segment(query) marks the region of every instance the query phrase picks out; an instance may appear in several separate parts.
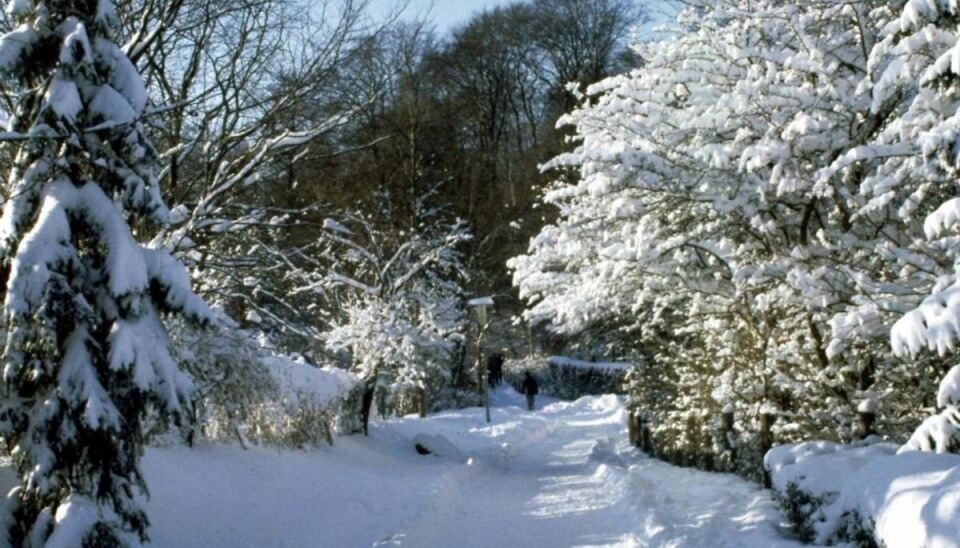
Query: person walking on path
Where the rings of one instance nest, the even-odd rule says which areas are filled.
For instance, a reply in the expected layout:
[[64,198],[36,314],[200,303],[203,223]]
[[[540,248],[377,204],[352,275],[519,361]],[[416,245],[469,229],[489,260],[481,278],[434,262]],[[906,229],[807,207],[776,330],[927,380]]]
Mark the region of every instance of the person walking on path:
[[488,375],[488,383],[491,388],[499,387],[502,381],[504,358],[502,354],[497,353],[490,356],[487,363]]
[[538,386],[537,382],[530,372],[526,370],[524,379],[521,386],[521,392],[525,395],[528,409],[530,411],[534,410],[534,405],[535,397],[538,392]]

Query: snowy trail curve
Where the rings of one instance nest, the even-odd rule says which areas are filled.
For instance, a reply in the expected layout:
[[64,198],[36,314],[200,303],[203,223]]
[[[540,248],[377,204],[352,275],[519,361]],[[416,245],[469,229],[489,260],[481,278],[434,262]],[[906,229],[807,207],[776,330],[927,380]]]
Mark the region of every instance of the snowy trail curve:
[[[777,542],[773,525],[767,519],[776,514],[764,492],[733,477],[681,469],[647,458],[626,446],[622,408],[618,399],[610,396],[571,403],[555,403],[534,414],[516,408],[504,408],[494,417],[503,423],[474,430],[479,437],[488,432],[492,440],[502,440],[495,450],[483,446],[474,451],[468,464],[447,477],[432,504],[383,545],[419,547],[560,546],[767,546]],[[783,539],[782,546],[798,545]]]
[[433,503],[392,540],[399,546],[458,546],[463,547],[604,545],[619,541],[625,525],[613,509],[623,502],[618,494],[609,492],[602,470],[607,466],[590,460],[588,456],[598,437],[609,436],[614,418],[609,415],[597,417],[586,425],[569,425],[551,416],[549,410],[528,414],[516,407],[512,419],[503,414],[504,424],[478,429],[478,433],[488,430],[500,438],[509,439],[493,447],[474,451],[465,467],[448,476]]

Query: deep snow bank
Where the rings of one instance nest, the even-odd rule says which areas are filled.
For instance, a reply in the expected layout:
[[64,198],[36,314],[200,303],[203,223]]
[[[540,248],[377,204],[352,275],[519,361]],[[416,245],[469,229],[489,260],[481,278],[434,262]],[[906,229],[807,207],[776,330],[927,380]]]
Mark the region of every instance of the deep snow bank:
[[807,502],[802,511],[808,514],[815,542],[822,543],[842,541],[859,532],[871,535],[879,544],[894,547],[960,547],[960,456],[911,451],[897,454],[899,446],[887,443],[844,445],[821,441],[780,446],[769,451],[764,463],[771,472],[775,489],[784,494],[791,492],[791,483],[797,490],[791,495],[796,503],[806,494],[815,502]]

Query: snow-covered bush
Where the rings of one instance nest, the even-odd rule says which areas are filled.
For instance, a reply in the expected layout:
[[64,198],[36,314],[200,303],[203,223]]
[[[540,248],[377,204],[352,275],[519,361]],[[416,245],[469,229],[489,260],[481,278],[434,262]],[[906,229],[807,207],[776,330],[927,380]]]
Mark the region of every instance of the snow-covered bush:
[[873,519],[864,517],[858,510],[847,510],[841,514],[837,521],[837,525],[830,537],[825,541],[829,545],[849,545],[861,548],[879,548],[887,545],[878,543],[875,537],[876,524]]
[[531,325],[571,338],[604,330],[635,333],[637,353],[647,354],[672,385],[676,398],[647,406],[666,451],[702,443],[704,427],[686,428],[692,412],[713,415],[732,404],[745,439],[757,433],[762,409],[773,410],[773,433],[779,441],[814,439],[851,440],[873,431],[901,439],[935,407],[932,394],[944,361],[924,358],[906,364],[889,346],[890,326],[934,290],[923,314],[904,323],[903,339],[913,349],[956,333],[952,276],[956,261],[956,201],[947,200],[956,190],[955,130],[958,89],[950,60],[956,45],[954,3],[862,1],[835,3],[724,0],[720,2],[691,2],[677,20],[682,30],[672,39],[636,46],[644,67],[590,87],[582,105],[563,120],[574,128],[578,147],[548,163],[559,175],[543,201],[559,210],[558,218],[531,241],[529,251],[510,262]]
[[242,432],[250,410],[260,402],[272,399],[277,390],[276,383],[264,367],[260,359],[261,349],[249,333],[238,329],[236,325],[220,313],[217,318],[220,329],[196,330],[187,326],[176,324],[172,333],[178,360],[183,370],[191,376],[195,385],[192,421],[180,427],[187,430],[186,441],[191,444],[200,436],[216,440],[236,439]]
[[873,439],[849,445],[820,441],[786,445],[774,448],[765,456],[765,464],[771,472],[774,489],[780,493],[777,497],[792,523],[800,525],[806,539],[819,544],[849,544],[857,546],[953,546],[960,543],[960,506],[957,495],[960,484],[960,457],[919,452],[897,452],[898,446]]
[[783,514],[786,524],[802,542],[811,543],[817,535],[813,524],[822,517],[821,508],[825,501],[826,495],[816,496],[800,488],[796,482],[790,481],[781,489],[775,489],[773,493],[773,499]]
[[260,443],[297,447],[316,445],[322,443],[332,444],[339,418],[345,410],[341,407],[344,400],[357,384],[356,376],[346,371],[335,367],[317,367],[302,360],[278,355],[260,357],[260,363],[276,384],[276,391],[250,408],[245,425],[245,435]]
[[333,442],[333,436],[341,411],[342,403],[357,382],[351,373],[331,367],[320,368],[305,362],[300,358],[290,358],[262,345],[251,333],[239,329],[222,314],[219,318],[222,329],[199,331],[184,328],[176,332],[176,348],[184,370],[193,377],[195,384],[193,421],[189,426],[188,441],[192,441],[197,429],[203,437],[220,442],[237,441],[245,445],[251,443],[297,447]]
[[[960,168],[957,151],[960,128],[960,31],[957,27],[960,8],[955,2],[930,2],[911,0],[904,3],[900,15],[885,28],[883,40],[875,46],[871,61],[874,67],[873,90],[874,105],[893,100],[901,100],[900,112],[887,129],[878,136],[878,142],[888,150],[879,156],[883,169],[871,183],[879,188],[872,192],[889,201],[890,186],[908,175],[919,180],[914,189],[901,183],[892,190],[905,186],[914,192],[906,196],[897,193],[901,211],[922,220],[928,254],[927,264],[920,264],[932,273],[919,289],[929,295],[900,318],[892,328],[891,339],[896,354],[914,357],[923,349],[936,350],[941,357],[954,350],[960,335],[960,285],[957,267],[960,262],[960,248],[957,244],[957,232],[960,219],[960,190],[956,183]],[[960,452],[960,369],[955,367],[944,375],[938,391],[936,405],[940,412],[924,421],[903,449]]]

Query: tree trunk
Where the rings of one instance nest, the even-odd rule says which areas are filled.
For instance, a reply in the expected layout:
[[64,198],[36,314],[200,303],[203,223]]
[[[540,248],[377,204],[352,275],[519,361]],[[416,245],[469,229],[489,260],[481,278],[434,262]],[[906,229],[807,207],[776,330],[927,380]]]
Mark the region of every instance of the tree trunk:
[[769,413],[762,413],[760,419],[760,431],[759,436],[761,465],[763,476],[763,486],[768,489],[771,488],[772,484],[770,473],[763,464],[763,460],[767,452],[772,448],[773,444],[772,427],[776,419],[776,415]]
[[361,410],[361,417],[364,436],[368,435],[368,428],[371,410],[374,397],[378,373],[375,371],[371,376],[364,379],[364,389],[362,397]]
[[874,412],[870,411],[860,411],[858,414],[859,421],[858,428],[858,434],[860,439],[864,439],[875,434],[874,425],[876,416]]
[[635,408],[630,408],[627,416],[628,418],[628,434],[630,446],[639,447],[641,446],[640,434],[642,427],[642,421],[639,410]]
[[651,433],[649,426],[649,422],[643,422],[641,429],[641,450],[645,453],[651,456],[654,456],[654,450]]

